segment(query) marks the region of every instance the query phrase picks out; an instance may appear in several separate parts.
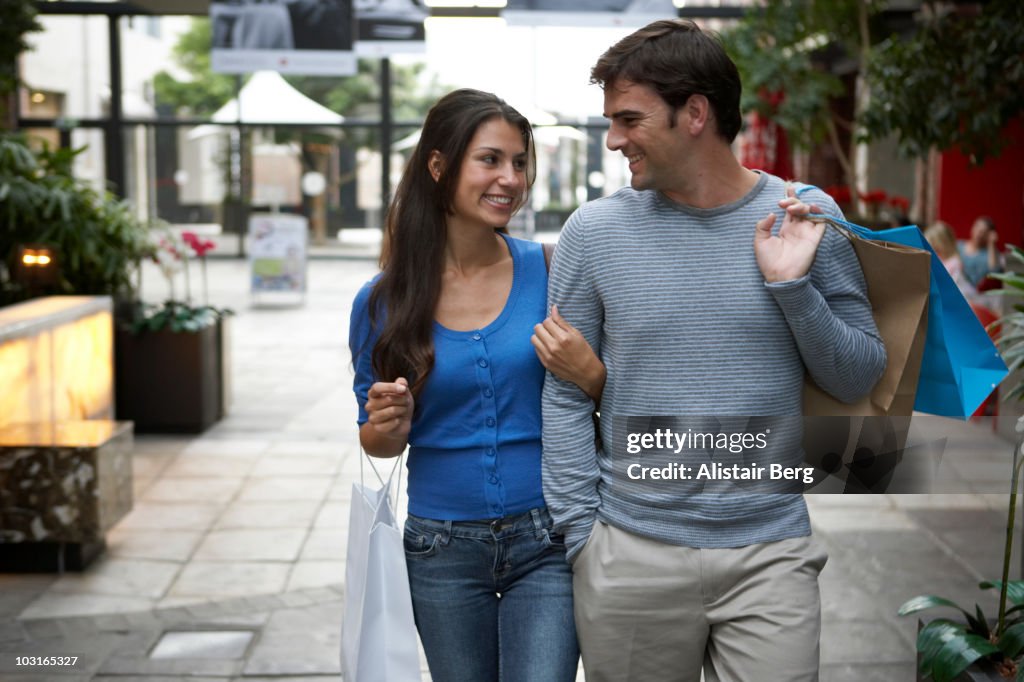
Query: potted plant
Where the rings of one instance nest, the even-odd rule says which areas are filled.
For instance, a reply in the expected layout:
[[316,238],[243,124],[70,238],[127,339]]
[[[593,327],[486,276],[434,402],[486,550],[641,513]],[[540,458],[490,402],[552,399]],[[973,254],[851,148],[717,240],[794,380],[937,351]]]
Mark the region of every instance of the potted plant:
[[[226,414],[229,368],[226,320],[231,311],[208,305],[205,259],[206,252],[213,248],[213,243],[186,231],[179,237],[166,227],[154,230],[148,252],[167,280],[169,296],[162,304],[137,306],[131,319],[120,325],[115,338],[116,354],[116,404],[119,417],[133,420],[139,432],[201,432]],[[193,305],[189,267],[190,252],[200,258],[202,265],[204,305]],[[179,273],[185,277],[185,299],[180,301],[175,295],[175,282]]]
[[[959,610],[963,619],[938,618],[922,626],[918,634],[919,670],[922,676],[941,682],[964,679],[987,680],[1024,679],[1024,581],[1009,581],[1009,571],[1013,542],[1017,495],[1021,469],[1024,464],[1024,417],[1017,422],[1018,439],[1012,457],[1009,503],[1001,580],[980,582],[979,587],[985,590],[998,590],[997,616],[994,622],[987,618],[980,605],[975,605],[973,614],[950,600],[932,595],[918,596],[904,603],[899,610],[899,615],[909,615],[939,607]],[[998,345],[1011,373],[1024,368],[1024,305],[1016,304],[1013,311],[996,322],[1000,333]],[[1016,271],[991,275],[1002,280],[1006,288],[1000,292],[1020,295],[1024,290],[1024,275]],[[1007,394],[1003,400],[1021,399],[1024,394],[1024,381],[1019,381]],[[1024,250],[1013,246],[1011,257],[1024,267]]]
[[[135,294],[133,283],[139,259],[147,249],[148,226],[136,216],[127,203],[74,177],[71,169],[75,158],[84,149],[33,149],[22,135],[2,134],[0,138],[0,304],[15,303],[37,295],[52,294],[110,295],[116,304],[132,300]],[[34,289],[16,277],[15,258],[24,244],[42,244],[55,251],[59,265],[56,279],[44,287]]]

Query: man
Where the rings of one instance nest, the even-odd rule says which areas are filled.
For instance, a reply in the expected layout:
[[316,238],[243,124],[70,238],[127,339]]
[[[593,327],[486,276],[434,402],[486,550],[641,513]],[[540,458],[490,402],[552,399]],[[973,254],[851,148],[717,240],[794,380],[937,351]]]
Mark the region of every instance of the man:
[[[544,388],[544,493],[573,563],[576,619],[587,680],[699,680],[735,682],[817,680],[820,615],[818,575],[827,557],[813,540],[803,495],[752,491],[710,494],[692,481],[636,480],[643,457],[628,454],[622,429],[654,431],[651,416],[670,415],[707,432],[711,423],[761,424],[744,435],[747,452],[774,462],[800,460],[801,385],[806,370],[825,391],[851,402],[869,391],[885,369],[885,351],[874,324],[859,263],[844,237],[806,218],[809,212],[841,215],[831,198],[812,188],[799,196],[779,178],[742,168],[729,148],[741,126],[739,74],[717,40],[687,21],[667,20],[650,24],[611,47],[592,69],[592,81],[603,87],[609,148],[628,157],[632,186],[577,209],[562,231],[551,272],[548,298],[600,353],[608,374],[600,405],[602,446],[594,447],[592,403],[580,389],[549,374]],[[730,446],[694,447],[667,450],[715,463],[736,452]]]

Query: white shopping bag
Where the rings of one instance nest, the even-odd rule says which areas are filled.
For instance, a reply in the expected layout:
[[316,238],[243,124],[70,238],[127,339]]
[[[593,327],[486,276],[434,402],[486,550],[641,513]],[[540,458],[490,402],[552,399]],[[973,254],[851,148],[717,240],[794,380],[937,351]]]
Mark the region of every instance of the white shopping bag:
[[346,682],[421,682],[417,634],[415,626],[401,531],[398,527],[391,498],[392,478],[401,465],[400,457],[386,483],[378,474],[382,487],[376,490],[362,482],[353,483],[348,542],[341,654],[343,677]]

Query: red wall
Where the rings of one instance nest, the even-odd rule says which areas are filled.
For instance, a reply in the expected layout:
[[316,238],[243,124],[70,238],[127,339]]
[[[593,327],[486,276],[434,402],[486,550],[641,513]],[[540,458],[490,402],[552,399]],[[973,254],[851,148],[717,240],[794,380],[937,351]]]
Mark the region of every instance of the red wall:
[[989,158],[981,167],[971,167],[968,159],[955,149],[941,154],[937,200],[937,217],[952,225],[959,238],[967,238],[974,220],[981,215],[989,215],[994,219],[1002,241],[1020,245],[1024,244],[1024,119],[1017,119],[1005,128],[1004,134],[1010,141],[998,158]]

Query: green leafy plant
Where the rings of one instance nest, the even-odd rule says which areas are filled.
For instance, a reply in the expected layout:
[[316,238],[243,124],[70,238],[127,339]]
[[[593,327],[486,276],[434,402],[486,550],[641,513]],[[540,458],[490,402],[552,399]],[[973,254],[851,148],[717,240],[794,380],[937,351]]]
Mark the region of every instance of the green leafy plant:
[[57,250],[61,277],[53,291],[43,292],[56,294],[109,295],[120,301],[131,300],[135,296],[134,275],[148,247],[148,225],[138,218],[127,203],[74,177],[72,170],[75,157],[85,149],[33,149],[24,136],[3,133],[0,137],[0,305],[27,299],[31,292],[12,278],[17,246],[28,243],[42,243]]
[[234,313],[228,309],[219,309],[209,305],[195,306],[180,301],[168,300],[160,304],[143,306],[140,314],[131,324],[131,328],[134,333],[142,333],[148,331],[158,331],[166,329],[172,332],[197,332],[206,327],[214,325],[222,316]]
[[[978,586],[985,590],[998,589],[998,613],[995,624],[991,624],[977,603],[972,614],[950,600],[932,595],[918,596],[904,603],[899,610],[899,615],[909,615],[933,608],[951,608],[961,611],[963,622],[942,618],[930,621],[919,632],[917,643],[921,673],[940,682],[951,681],[974,663],[988,661],[1003,677],[1024,681],[1024,662],[1020,661],[1024,653],[1024,581],[1009,581],[1009,572],[1013,543],[1018,488],[1021,468],[1024,464],[1024,435],[1014,447],[1011,472],[1011,481],[1001,581],[982,581]],[[992,324],[1000,331],[998,346],[1011,372],[1024,368],[1024,306],[1016,304],[1013,311]],[[1002,292],[1019,295],[1024,291],[1024,275],[1015,271],[990,275],[1003,281],[1005,288]],[[1020,381],[1008,392],[1003,400],[1020,399],[1024,396],[1024,381]],[[1024,250],[1014,245],[1010,257],[1024,268]],[[1017,432],[1024,432],[1024,417],[1017,424]]]

